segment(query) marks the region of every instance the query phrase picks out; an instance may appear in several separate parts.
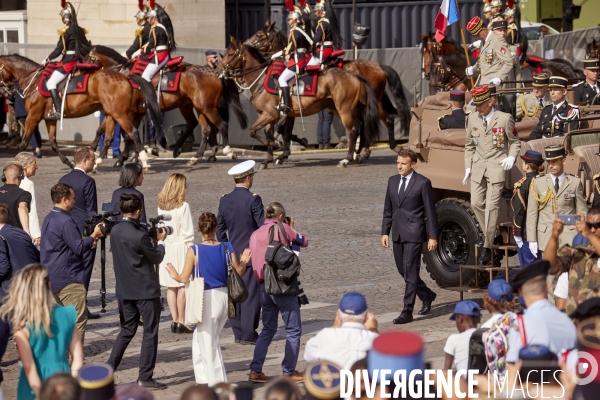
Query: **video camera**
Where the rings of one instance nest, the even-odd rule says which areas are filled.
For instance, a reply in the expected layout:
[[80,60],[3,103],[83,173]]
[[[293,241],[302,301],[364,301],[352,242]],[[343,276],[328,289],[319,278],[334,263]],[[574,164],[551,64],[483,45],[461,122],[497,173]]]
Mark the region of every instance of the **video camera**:
[[110,232],[113,226],[119,222],[113,220],[112,217],[117,216],[121,214],[121,212],[115,209],[114,203],[102,203],[102,209],[103,213],[96,214],[86,219],[83,230],[83,236],[91,236],[96,226],[101,223],[105,225],[100,227],[101,231],[104,236],[107,236]]
[[169,235],[173,234],[173,227],[164,225],[164,221],[169,221],[173,218],[168,214],[164,214],[162,215],[158,215],[157,217],[149,219],[150,225],[148,232],[149,236],[154,240],[157,240],[157,236],[158,232],[166,231],[166,234]]

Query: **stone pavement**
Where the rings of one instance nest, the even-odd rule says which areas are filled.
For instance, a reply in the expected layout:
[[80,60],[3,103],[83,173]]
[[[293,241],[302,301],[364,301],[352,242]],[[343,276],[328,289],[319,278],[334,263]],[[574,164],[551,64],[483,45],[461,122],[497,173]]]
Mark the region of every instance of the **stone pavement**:
[[[273,201],[280,201],[296,222],[296,228],[308,237],[309,247],[301,252],[302,268],[301,280],[311,304],[302,307],[303,332],[301,352],[297,370],[304,371],[303,351],[305,342],[322,328],[332,324],[339,300],[346,291],[359,291],[366,296],[370,309],[378,318],[380,330],[400,329],[391,322],[401,311],[404,286],[395,266],[391,249],[384,249],[379,242],[384,196],[388,177],[396,173],[395,154],[388,150],[375,150],[370,159],[360,166],[352,164],[347,168],[337,168],[336,164],[343,155],[340,151],[320,154],[293,154],[286,164],[261,171],[255,177],[253,191],[260,195],[265,205]],[[169,174],[176,172],[185,174],[188,179],[187,201],[190,205],[195,220],[203,210],[216,213],[220,196],[232,190],[234,183],[226,172],[236,162],[220,157],[216,164],[200,163],[193,167],[185,167],[185,159],[171,160],[152,160],[152,166],[139,189],[144,193],[148,218],[156,215],[157,195]],[[191,355],[191,334],[174,334],[170,332],[170,317],[166,302],[160,325],[158,356],[154,377],[170,386],[160,394],[161,400],[177,399],[185,388],[194,383]],[[426,357],[434,367],[442,368],[444,358],[443,348],[448,335],[456,332],[455,324],[448,320],[459,294],[439,289],[422,267],[421,278],[439,294],[431,314],[423,317],[416,316],[415,321],[404,329],[416,330],[424,336],[426,343]],[[84,348],[85,362],[103,362],[107,360],[119,328],[112,259],[109,252],[107,258],[107,308],[101,319],[89,321]],[[246,381],[254,347],[234,343],[231,329],[227,325],[221,335],[221,345],[229,382]],[[68,169],[55,156],[38,159],[38,174],[34,177],[40,220],[52,209],[49,190]],[[10,342],[2,364],[5,380],[2,386],[7,399],[14,398],[18,379],[18,356],[14,342]],[[136,382],[141,331],[131,343],[116,376],[116,383]],[[117,188],[118,171],[111,168],[109,159],[95,176],[99,204],[110,201],[112,192]],[[281,319],[280,328],[270,349],[264,369],[268,376],[280,375],[285,342],[285,333]],[[98,255],[89,295],[90,308],[94,313],[100,310],[100,259]],[[6,154],[0,157],[0,166],[9,160]],[[255,399],[264,391],[258,384]]]

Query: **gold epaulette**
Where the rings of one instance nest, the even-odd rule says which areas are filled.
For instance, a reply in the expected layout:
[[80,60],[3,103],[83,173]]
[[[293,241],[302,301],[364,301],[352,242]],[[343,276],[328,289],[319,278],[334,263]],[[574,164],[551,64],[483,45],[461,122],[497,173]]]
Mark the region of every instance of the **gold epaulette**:
[[60,36],[64,36],[69,28],[68,24],[67,26],[66,26],[62,28],[57,30],[58,35]]
[[600,178],[600,173],[597,174],[593,176],[593,180],[595,180],[599,178]]
[[516,189],[521,187],[523,182],[526,180],[526,177],[524,177],[522,178],[514,184],[514,188]]
[[144,29],[144,26],[140,26],[140,27],[136,29],[135,34],[136,38],[137,37],[141,36]]
[[88,33],[87,29],[80,27],[84,33],[85,34],[87,35]]

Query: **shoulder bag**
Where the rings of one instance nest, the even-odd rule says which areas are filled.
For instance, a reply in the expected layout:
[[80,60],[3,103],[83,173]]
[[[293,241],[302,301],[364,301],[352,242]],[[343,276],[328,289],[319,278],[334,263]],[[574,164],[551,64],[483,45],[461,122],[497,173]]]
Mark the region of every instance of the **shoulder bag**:
[[[295,295],[299,293],[299,285],[297,279],[300,273],[300,260],[296,253],[292,250],[284,228],[282,223],[278,223],[270,228],[270,239],[265,256],[264,275],[265,290],[268,294],[275,295]],[[286,243],[279,242],[279,230],[281,230]]]
[[186,304],[185,313],[185,325],[189,326],[197,324],[202,322],[203,306],[204,279],[201,275],[200,266],[199,247],[195,244],[192,248],[197,258],[197,261],[189,281],[185,285]]
[[228,273],[227,280],[228,294],[233,303],[243,303],[248,297],[248,291],[244,282],[241,277],[235,269],[232,264],[232,260],[230,251],[224,243],[221,243],[225,251],[226,260]]

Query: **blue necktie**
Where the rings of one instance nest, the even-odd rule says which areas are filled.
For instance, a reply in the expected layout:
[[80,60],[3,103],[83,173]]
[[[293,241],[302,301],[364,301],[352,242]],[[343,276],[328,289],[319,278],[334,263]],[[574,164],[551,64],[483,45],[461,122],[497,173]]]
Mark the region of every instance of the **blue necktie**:
[[405,193],[405,189],[406,177],[402,176],[404,177],[401,178],[402,180],[398,196],[399,201],[402,202]]

